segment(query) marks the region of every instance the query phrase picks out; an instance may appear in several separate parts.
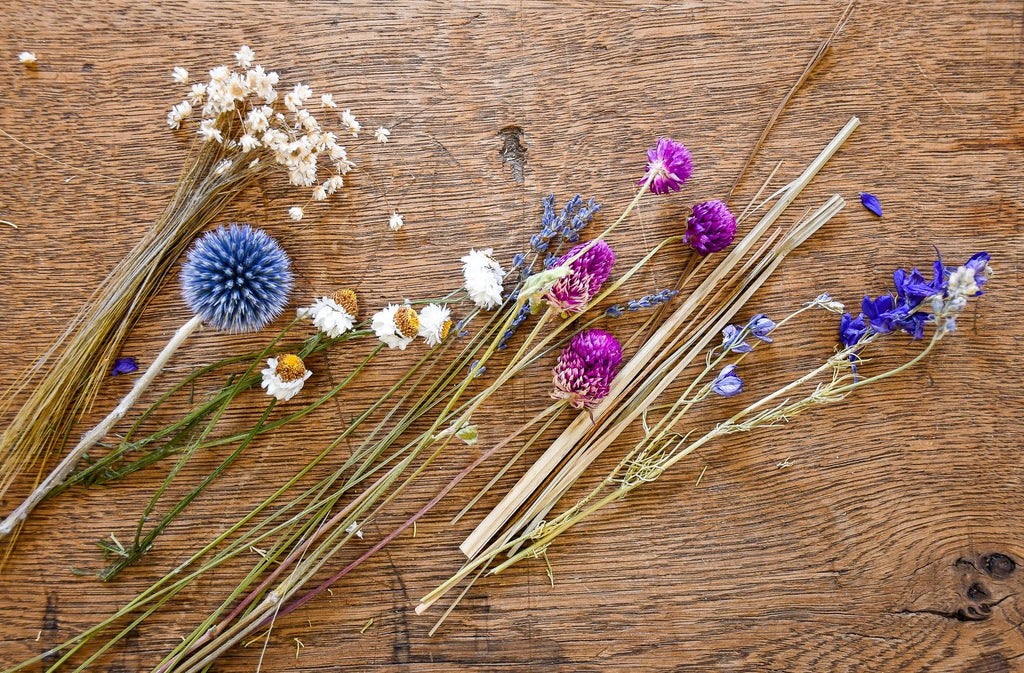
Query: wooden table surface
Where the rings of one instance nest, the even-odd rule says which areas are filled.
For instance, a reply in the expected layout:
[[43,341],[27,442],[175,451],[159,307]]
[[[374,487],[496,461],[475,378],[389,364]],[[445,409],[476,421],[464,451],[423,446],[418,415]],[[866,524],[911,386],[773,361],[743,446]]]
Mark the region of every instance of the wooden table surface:
[[[447,522],[498,467],[480,469],[418,526],[320,598],[277,622],[268,647],[235,648],[214,670],[268,670],[451,670],[1024,671],[1024,498],[1022,494],[1021,285],[1024,146],[1024,9],[1019,1],[932,0],[906,3],[862,2],[828,54],[786,109],[732,200],[744,205],[777,162],[784,161],[775,187],[796,175],[852,115],[864,123],[796,205],[800,212],[839,192],[850,205],[790,258],[745,310],[782,315],[826,289],[850,305],[888,288],[895,267],[930,266],[936,245],[950,264],[987,249],[996,275],[954,334],[917,368],[775,430],[736,435],[700,451],[657,483],[594,517],[551,547],[552,587],[541,559],[479,583],[433,638],[427,634],[440,612],[415,615],[415,602],[460,566],[459,543],[484,510],[453,527]],[[169,132],[163,116],[180,95],[169,76],[176,64],[202,74],[246,43],[287,82],[304,81],[355,111],[365,128],[390,127],[393,141],[379,146],[367,132],[346,144],[358,167],[339,197],[296,223],[286,216],[294,194],[281,179],[247,191],[220,220],[257,223],[282,240],[297,268],[296,305],[342,286],[356,287],[366,311],[405,297],[438,296],[460,284],[459,258],[469,247],[492,247],[505,264],[538,227],[543,196],[594,195],[605,206],[594,227],[608,223],[631,199],[649,147],[662,134],[683,140],[692,150],[697,172],[681,194],[649,200],[611,239],[624,269],[658,241],[683,227],[690,203],[725,197],[766,121],[844,9],[845,2],[429,3],[164,2],[15,0],[0,6],[0,127],[25,145],[0,137],[0,218],[18,226],[0,225],[0,369],[11,378],[33,361],[164,208],[187,153],[189,135]],[[0,579],[0,665],[13,665],[95,624],[259,501],[321,448],[418,354],[388,352],[349,391],[307,422],[258,442],[174,524],[144,561],[109,584],[76,572],[102,568],[96,539],[131,536],[136,517],[172,464],[166,461],[109,488],[75,489],[44,503],[30,519]],[[109,653],[93,670],[146,671],[225,596],[247,560],[206,577]],[[781,382],[832,352],[836,325],[825,316],[784,337],[749,366],[748,379]],[[547,404],[550,358],[518,379],[477,418],[485,442],[493,441]],[[188,313],[172,278],[123,348],[145,366]],[[194,366],[262,346],[271,332],[231,337],[205,330],[180,352],[147,400]],[[394,518],[367,529],[364,547],[423,502],[481,450],[464,448],[447,455],[394,505]],[[671,285],[684,258],[676,248],[636,277],[628,297]],[[310,360],[314,390],[323,390],[350,370],[352,355],[339,350]],[[94,424],[130,388],[131,376],[106,383],[88,420]],[[520,127],[525,155],[519,167],[502,161],[503,129]],[[194,483],[227,454],[225,446],[188,464],[181,483]],[[254,392],[224,424],[229,428],[253,423],[264,403]],[[859,205],[858,191],[876,193],[886,212],[880,220]],[[632,313],[612,328],[625,335],[645,317]],[[385,226],[392,210],[405,214],[405,227],[395,234]],[[699,418],[718,419],[722,407],[705,403]],[[37,67],[18,64],[23,49],[37,53]],[[616,447],[597,467],[608,469],[624,447]]]

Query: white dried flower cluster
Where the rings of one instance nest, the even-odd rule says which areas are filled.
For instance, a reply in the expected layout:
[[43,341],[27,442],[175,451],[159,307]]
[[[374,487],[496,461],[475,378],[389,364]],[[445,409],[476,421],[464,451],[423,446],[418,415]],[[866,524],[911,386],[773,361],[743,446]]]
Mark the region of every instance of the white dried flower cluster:
[[268,358],[267,367],[261,371],[262,378],[261,385],[266,391],[267,395],[275,397],[278,401],[288,401],[298,393],[303,387],[305,382],[312,374],[311,370],[306,369],[301,359],[294,355],[286,355],[279,358]]
[[442,342],[448,335],[452,327],[452,321],[450,317],[450,310],[447,306],[438,304],[428,304],[417,313],[410,305],[388,304],[385,308],[373,315],[371,322],[371,327],[379,339],[391,348],[405,349],[417,336],[423,338],[427,345],[434,346]]
[[324,296],[314,301],[311,306],[297,309],[297,317],[311,319],[316,328],[330,338],[336,338],[353,328],[356,319],[340,304],[332,297]]
[[37,59],[36,54],[32,52],[25,51],[18,54],[18,58],[19,62],[27,66],[33,65],[37,65]]
[[[244,44],[234,55],[239,67],[219,66],[209,70],[209,81],[193,83],[186,98],[172,107],[167,116],[167,124],[177,130],[193,116],[198,116],[196,132],[203,141],[219,143],[245,157],[245,161],[233,161],[232,165],[239,167],[257,165],[263,152],[287,171],[291,184],[312,189],[311,200],[324,200],[343,186],[344,176],[356,166],[348,157],[345,147],[338,143],[338,133],[325,129],[306,105],[314,97],[313,89],[300,82],[285,92],[279,88],[279,74],[254,63],[256,53]],[[339,117],[342,127],[356,138],[361,127],[352,112],[346,109]],[[172,70],[173,81],[183,85],[189,82],[189,71],[179,66]],[[323,109],[337,107],[331,94],[324,94],[318,98]],[[291,219],[300,220],[304,214],[302,207],[293,207],[288,211]],[[330,166],[330,175],[321,181],[320,163]]]
[[482,250],[471,250],[467,255],[462,257],[465,286],[471,300],[479,307],[488,310],[500,305],[502,301],[502,287],[504,272],[499,263],[493,256],[493,250],[489,248]]
[[371,321],[371,327],[379,339],[390,348],[396,348],[403,350],[414,340],[418,332],[418,323],[415,330],[403,331],[396,321],[396,316],[403,305],[395,304],[388,304],[385,308],[373,315]]
[[423,338],[427,345],[432,346],[437,345],[446,338],[452,326],[452,322],[450,318],[450,310],[447,306],[436,304],[429,304],[419,311],[419,319],[420,323],[418,335]]
[[388,225],[392,231],[397,231],[402,228],[404,224],[404,220],[402,215],[397,212],[393,212],[389,219]]
[[384,127],[378,127],[374,133],[374,137],[378,142],[383,144],[388,142],[391,133],[390,130]]

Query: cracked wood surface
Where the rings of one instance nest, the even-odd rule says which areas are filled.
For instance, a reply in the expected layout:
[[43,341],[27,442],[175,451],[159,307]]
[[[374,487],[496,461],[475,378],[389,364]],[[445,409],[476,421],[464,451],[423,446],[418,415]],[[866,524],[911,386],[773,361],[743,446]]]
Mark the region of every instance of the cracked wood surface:
[[[822,63],[791,102],[735,193],[741,209],[778,161],[784,161],[775,188],[794,176],[853,114],[864,123],[793,209],[789,220],[838,191],[850,202],[846,210],[794,254],[746,310],[780,316],[827,289],[849,305],[886,290],[895,267],[930,266],[936,244],[949,264],[988,249],[996,272],[985,295],[959,322],[960,330],[918,368],[774,431],[731,436],[567,535],[549,550],[554,587],[542,558],[478,583],[433,638],[427,635],[440,611],[416,617],[414,602],[459,567],[458,544],[484,513],[481,507],[453,528],[447,522],[499,467],[479,470],[416,528],[322,596],[277,622],[268,645],[233,649],[213,670],[393,670],[1024,671],[1021,415],[1021,299],[1024,10],[1019,2],[950,0],[907,3],[862,2]],[[169,71],[181,64],[198,76],[246,43],[288,83],[303,81],[355,111],[365,128],[391,127],[392,141],[381,147],[367,133],[346,143],[358,167],[339,197],[297,224],[286,217],[295,195],[280,179],[246,192],[221,220],[258,223],[280,239],[293,257],[298,277],[296,304],[344,286],[356,287],[365,314],[387,301],[442,294],[460,283],[458,258],[470,247],[492,247],[505,263],[536,230],[544,195],[597,197],[605,206],[596,224],[607,224],[630,201],[649,146],[662,134],[686,141],[698,170],[680,195],[649,200],[612,239],[623,270],[663,237],[680,230],[692,202],[724,197],[770,114],[843,10],[842,2],[436,4],[235,2],[34,1],[0,7],[0,127],[28,146],[0,137],[0,220],[0,272],[0,366],[9,376],[30,364],[161,211],[185,156],[188,136],[167,131],[163,115],[178,96]],[[95,540],[130,539],[139,513],[171,465],[166,461],[109,488],[75,489],[42,504],[30,519],[0,579],[0,665],[13,665],[95,624],[232,522],[330,441],[416,354],[395,351],[300,427],[261,439],[173,524],[142,563],[106,585],[85,574],[103,566]],[[204,578],[107,654],[93,670],[146,671],[221,600],[246,567],[244,560]],[[744,365],[751,396],[810,368],[833,349],[835,320],[811,318]],[[546,406],[549,357],[476,418],[486,444]],[[123,351],[145,364],[188,316],[173,279],[147,311]],[[389,517],[366,530],[364,545],[379,539],[477,455],[476,448],[451,452],[398,502]],[[192,367],[263,344],[268,334],[240,338],[205,331],[180,353],[162,379],[164,387]],[[670,287],[685,259],[676,247],[636,277],[624,299]],[[347,374],[359,355],[338,351],[311,359],[312,390],[325,390]],[[178,493],[215,466],[230,450],[222,446],[185,467]],[[253,393],[222,421],[226,431],[255,421],[264,402]],[[118,376],[102,390],[89,421],[101,419],[132,382]],[[701,405],[696,419],[712,423],[741,401]],[[856,203],[859,190],[878,195],[886,214],[879,220]],[[646,316],[630,314],[609,328],[624,336]],[[39,66],[28,70],[16,61],[23,49],[36,52]],[[402,232],[386,228],[392,210],[406,216]],[[889,353],[911,352],[901,341]]]

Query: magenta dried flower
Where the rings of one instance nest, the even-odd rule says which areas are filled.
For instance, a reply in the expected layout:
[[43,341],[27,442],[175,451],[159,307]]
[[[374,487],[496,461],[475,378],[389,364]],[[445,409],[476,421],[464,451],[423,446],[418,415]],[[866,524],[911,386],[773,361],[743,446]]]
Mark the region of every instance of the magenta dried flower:
[[729,246],[735,237],[736,225],[736,220],[724,201],[714,200],[693,205],[691,216],[687,219],[687,232],[684,239],[701,257],[719,251]]
[[650,191],[656,194],[662,194],[672,191],[679,191],[682,186],[691,175],[693,170],[691,153],[683,144],[668,138],[663,137],[658,140],[656,147],[648,149],[648,159],[647,170],[643,179],[638,184],[643,184],[654,176],[650,184]]
[[600,329],[594,329],[576,334],[562,352],[554,369],[553,376],[554,390],[551,394],[553,398],[567,400],[570,405],[576,409],[593,408],[609,393],[610,384],[615,375],[622,360],[622,349],[614,336]]
[[552,287],[544,294],[544,299],[561,312],[582,312],[588,303],[599,292],[600,288],[607,279],[615,262],[615,254],[609,245],[601,239],[573,247],[568,253],[557,260],[552,268],[560,266],[577,255],[580,251],[586,249],[582,254],[569,264],[570,273],[556,281]]

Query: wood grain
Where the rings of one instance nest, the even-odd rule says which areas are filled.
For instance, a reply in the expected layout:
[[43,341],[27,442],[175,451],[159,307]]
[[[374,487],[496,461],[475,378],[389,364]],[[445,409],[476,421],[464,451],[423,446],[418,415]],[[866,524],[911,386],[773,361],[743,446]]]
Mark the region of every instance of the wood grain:
[[[554,587],[539,560],[477,585],[434,638],[427,635],[436,615],[414,616],[413,603],[459,567],[458,544],[479,518],[446,524],[498,467],[480,470],[423,523],[323,596],[277,623],[267,648],[236,648],[214,670],[326,670],[1024,671],[1022,420],[1021,300],[1024,10],[1018,1],[862,2],[824,61],[790,103],[735,195],[744,204],[778,160],[792,177],[853,114],[864,124],[798,203],[798,213],[840,192],[852,205],[789,259],[755,301],[756,309],[778,316],[826,289],[850,304],[886,289],[895,266],[929,266],[935,244],[949,263],[988,249],[997,274],[954,338],[914,371],[779,430],[731,437],[570,533],[550,551]],[[459,257],[470,247],[492,247],[507,261],[537,228],[541,197],[597,196],[605,224],[628,203],[648,146],[661,134],[685,140],[698,169],[681,195],[646,201],[628,227],[612,236],[623,267],[684,223],[690,203],[726,195],[761,128],[845,6],[844,2],[430,3],[165,2],[35,0],[0,6],[0,128],[74,171],[0,137],[0,220],[0,271],[0,371],[17,372],[31,362],[162,209],[184,160],[188,138],[167,131],[163,115],[177,97],[168,75],[176,64],[201,74],[247,43],[288,82],[305,81],[354,110],[366,128],[391,127],[393,141],[380,147],[365,133],[348,147],[359,167],[340,198],[296,224],[286,217],[293,193],[281,180],[247,192],[223,217],[263,225],[285,243],[299,272],[298,301],[341,286],[357,287],[364,308],[412,296],[440,295],[459,283]],[[108,584],[71,572],[102,567],[95,541],[112,533],[124,538],[169,466],[163,463],[111,488],[77,489],[39,506],[0,580],[0,664],[12,665],[95,624],[226,526],[323,446],[415,356],[394,352],[302,427],[261,440],[162,537],[145,562]],[[107,656],[96,670],[145,671],[222,598],[246,566],[242,562],[206,577]],[[831,352],[836,324],[821,318],[786,336],[749,366],[748,380],[766,390]],[[486,441],[496,439],[546,404],[548,370],[537,366],[478,417]],[[147,362],[188,315],[172,281],[144,317],[124,352]],[[446,455],[366,538],[378,539],[477,454]],[[170,374],[263,344],[266,336],[230,337],[205,331],[178,356]],[[644,295],[672,283],[683,256],[677,249],[639,275],[626,296]],[[351,370],[355,356],[340,351],[314,360],[309,384],[322,390]],[[131,385],[119,376],[103,390],[90,420],[98,420]],[[225,422],[225,430],[253,422],[263,403],[254,393]],[[230,451],[222,447],[187,466],[183,481],[195,482]],[[855,203],[858,190],[877,194],[886,212],[880,221]],[[521,128],[524,164],[507,164],[509,127]],[[385,225],[393,209],[405,214],[406,228],[394,234]],[[16,61],[22,49],[36,52],[39,67],[27,69]],[[725,408],[706,404],[699,417],[709,423]],[[632,314],[615,329],[624,334],[643,318]],[[590,479],[615,463],[609,454]]]

